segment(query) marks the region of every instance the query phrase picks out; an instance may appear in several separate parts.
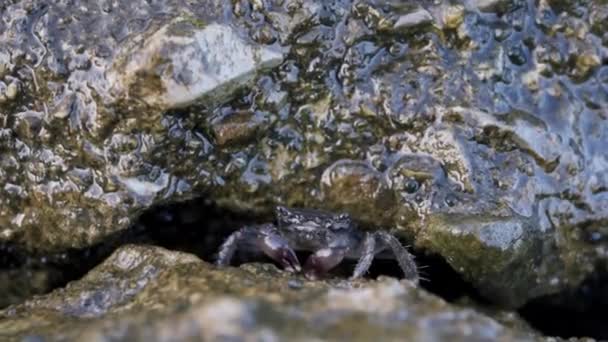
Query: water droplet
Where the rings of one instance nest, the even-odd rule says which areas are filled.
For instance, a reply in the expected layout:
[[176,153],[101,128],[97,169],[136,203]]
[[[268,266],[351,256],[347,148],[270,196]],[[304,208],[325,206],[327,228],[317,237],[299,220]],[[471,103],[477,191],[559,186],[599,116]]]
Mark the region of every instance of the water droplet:
[[454,194],[450,194],[446,196],[445,201],[446,205],[450,206],[448,207],[452,207],[456,204],[457,200],[456,196],[452,195]]
[[520,66],[526,64],[527,60],[526,54],[522,46],[514,46],[509,49],[507,55],[508,53],[509,60],[514,64]]

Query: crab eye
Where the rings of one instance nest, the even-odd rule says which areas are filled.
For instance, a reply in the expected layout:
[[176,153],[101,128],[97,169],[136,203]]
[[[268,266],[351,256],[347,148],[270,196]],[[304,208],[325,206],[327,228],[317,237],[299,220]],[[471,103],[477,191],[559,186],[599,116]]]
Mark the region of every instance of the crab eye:
[[419,188],[419,183],[414,179],[409,179],[405,184],[405,191],[411,194],[411,193],[415,193]]

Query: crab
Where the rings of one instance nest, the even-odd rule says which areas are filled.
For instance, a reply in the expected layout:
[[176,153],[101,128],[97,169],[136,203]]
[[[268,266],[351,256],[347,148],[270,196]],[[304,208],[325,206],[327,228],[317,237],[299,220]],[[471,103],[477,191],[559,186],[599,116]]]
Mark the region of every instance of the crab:
[[[220,247],[216,264],[220,266],[228,266],[237,249],[253,249],[262,252],[280,264],[288,272],[302,272],[308,279],[318,279],[346,259],[358,259],[351,279],[359,278],[367,272],[375,256],[384,255],[396,260],[403,272],[405,278],[418,284],[419,278],[418,270],[413,257],[395,236],[385,231],[365,232],[358,229],[356,224],[349,214],[344,213],[334,214],[318,210],[289,208],[278,206],[275,211],[277,220],[277,226],[270,223],[243,227],[230,235]],[[312,251],[302,268],[294,250]]]

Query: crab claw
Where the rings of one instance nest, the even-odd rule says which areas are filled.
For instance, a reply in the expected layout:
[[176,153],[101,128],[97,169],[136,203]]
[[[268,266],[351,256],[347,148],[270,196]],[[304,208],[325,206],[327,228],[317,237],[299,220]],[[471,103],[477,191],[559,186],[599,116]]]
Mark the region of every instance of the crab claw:
[[311,280],[315,280],[336,266],[343,260],[346,251],[341,248],[323,248],[311,255],[307,260],[304,267],[304,273],[307,278]]
[[280,253],[281,257],[279,261],[282,265],[286,271],[294,273],[301,271],[301,267],[298,259],[296,255],[292,249],[288,248],[289,249],[281,249]]
[[261,238],[260,247],[264,252],[264,253],[274,260],[280,263],[287,272],[301,272],[301,267],[299,261],[294,251],[289,246],[286,240],[282,236],[271,234],[262,239]]
[[307,259],[307,260],[304,266],[304,274],[307,279],[312,280],[318,280],[324,272],[323,273],[322,268],[319,263],[318,259],[312,257],[312,256]]

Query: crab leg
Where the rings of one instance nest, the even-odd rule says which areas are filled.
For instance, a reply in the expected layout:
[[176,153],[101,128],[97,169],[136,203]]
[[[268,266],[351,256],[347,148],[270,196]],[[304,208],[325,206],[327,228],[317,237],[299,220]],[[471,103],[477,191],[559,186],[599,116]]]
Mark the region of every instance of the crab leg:
[[376,238],[374,234],[367,233],[364,241],[360,259],[359,260],[351,277],[353,279],[360,277],[366,273],[371,265],[376,253]]
[[220,248],[216,264],[220,266],[228,266],[239,244],[249,243],[253,242],[254,246],[265,253],[269,257],[281,264],[288,272],[299,272],[301,269],[300,264],[296,255],[282,235],[270,224],[245,227],[231,234],[222,245]]
[[386,232],[379,231],[373,234],[382,244],[391,249],[398,263],[404,274],[405,278],[410,280],[416,283],[419,281],[419,276],[416,264],[414,260],[414,256],[408,252],[406,248],[402,246],[398,239],[392,235]]

